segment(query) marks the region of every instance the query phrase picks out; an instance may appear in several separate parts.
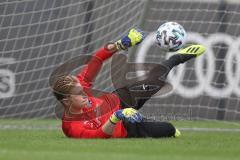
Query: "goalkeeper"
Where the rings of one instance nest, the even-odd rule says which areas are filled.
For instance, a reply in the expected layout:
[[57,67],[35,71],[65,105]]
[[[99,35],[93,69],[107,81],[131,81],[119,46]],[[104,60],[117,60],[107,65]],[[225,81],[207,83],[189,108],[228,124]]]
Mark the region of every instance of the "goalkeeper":
[[[62,118],[62,130],[67,137],[76,138],[114,138],[137,137],[151,137],[155,138],[166,137],[176,137],[180,136],[180,132],[170,122],[155,122],[146,121],[138,111],[150,97],[158,91],[164,86],[164,82],[160,84],[156,92],[146,92],[146,97],[137,100],[137,103],[133,103],[127,99],[132,97],[129,86],[118,89],[112,93],[104,94],[95,98],[91,92],[92,84],[104,61],[110,58],[114,54],[122,50],[126,50],[131,47],[141,43],[144,38],[144,33],[138,29],[131,29],[128,34],[118,41],[114,43],[108,43],[103,47],[98,50],[88,63],[77,76],[67,75],[59,76],[55,81],[53,85],[53,92],[55,96],[61,103],[64,107],[64,112]],[[167,69],[167,73],[176,65],[183,63],[193,58],[198,56],[204,52],[204,48],[200,45],[196,45],[201,48],[195,53],[189,52],[189,48],[181,49],[179,53],[172,56],[167,60],[162,63]],[[149,81],[154,81],[154,78],[161,77],[162,75],[157,75],[161,69],[156,67],[151,70],[150,73],[152,72],[155,76],[150,76],[146,81],[138,82],[138,85],[142,86],[142,91],[147,91],[148,89],[146,86]],[[165,78],[167,74],[164,75]]]

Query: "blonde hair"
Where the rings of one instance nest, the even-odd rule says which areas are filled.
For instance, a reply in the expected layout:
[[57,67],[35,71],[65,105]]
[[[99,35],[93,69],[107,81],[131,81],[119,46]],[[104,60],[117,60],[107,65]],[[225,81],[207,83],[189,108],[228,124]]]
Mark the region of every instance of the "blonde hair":
[[70,95],[71,88],[72,89],[78,82],[73,76],[67,75],[61,75],[63,76],[59,76],[54,83],[52,87],[53,89],[54,96],[59,100],[61,100],[66,97]]

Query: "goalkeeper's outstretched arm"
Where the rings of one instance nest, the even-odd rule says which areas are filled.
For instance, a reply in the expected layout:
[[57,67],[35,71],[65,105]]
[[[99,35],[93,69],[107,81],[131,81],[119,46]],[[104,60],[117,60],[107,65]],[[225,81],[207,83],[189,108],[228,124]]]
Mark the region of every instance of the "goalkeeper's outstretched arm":
[[104,45],[105,46],[101,48],[97,51],[96,52],[90,60],[87,65],[77,76],[77,77],[80,81],[82,85],[83,86],[87,87],[91,87],[95,78],[99,72],[101,68],[104,61],[108,59],[115,53],[122,50],[126,50],[131,47],[137,45],[142,42],[145,37],[145,34],[139,29],[133,28],[124,36],[119,40],[116,42],[112,43],[108,43]]
[[117,46],[113,43],[108,43],[98,50],[96,52],[89,61],[88,63],[81,71],[77,76],[78,79],[83,87],[91,87],[93,83],[95,78],[99,72],[101,68],[104,61],[111,57],[112,55],[118,51]]

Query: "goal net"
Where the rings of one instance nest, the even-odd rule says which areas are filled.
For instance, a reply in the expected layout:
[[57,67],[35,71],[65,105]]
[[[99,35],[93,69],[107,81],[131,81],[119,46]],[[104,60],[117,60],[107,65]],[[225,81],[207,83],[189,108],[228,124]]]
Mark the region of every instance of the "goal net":
[[[53,96],[48,83],[50,74],[63,63],[76,56],[86,54],[92,54],[106,42],[116,40],[134,26],[138,26],[148,34],[145,41],[134,51],[130,51],[129,61],[139,63],[145,62],[158,63],[169,57],[172,53],[161,53],[157,47],[153,45],[153,33],[159,25],[167,21],[177,21],[188,31],[188,43],[202,43],[207,49],[205,55],[181,65],[175,68],[168,77],[168,81],[173,85],[174,89],[166,95],[156,97],[148,101],[141,111],[147,116],[158,120],[201,119],[234,120],[240,120],[240,89],[239,85],[240,75],[240,58],[238,53],[240,48],[240,4],[237,0],[225,1],[216,0],[210,1],[204,0],[200,1],[194,0],[131,0],[127,1],[111,0],[86,0],[82,1],[76,0],[25,0],[21,1],[15,0],[9,0],[0,2],[0,50],[1,54],[0,61],[0,118],[41,118],[54,117],[56,102]],[[112,61],[108,61],[103,67],[95,83],[95,88],[107,91],[112,91],[110,67]]]

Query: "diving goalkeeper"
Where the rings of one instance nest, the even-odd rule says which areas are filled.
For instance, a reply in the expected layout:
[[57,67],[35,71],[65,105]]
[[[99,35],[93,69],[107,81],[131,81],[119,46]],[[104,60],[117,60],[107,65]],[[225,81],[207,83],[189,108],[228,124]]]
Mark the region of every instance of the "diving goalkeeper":
[[[161,89],[164,85],[164,81],[160,84],[158,89],[153,92],[146,92],[146,97],[138,99],[136,103],[133,103],[127,99],[134,97],[131,93],[129,86],[116,89],[114,92],[101,95],[97,97],[92,94],[91,90],[94,80],[101,68],[104,62],[114,54],[122,50],[126,50],[142,42],[144,38],[144,33],[138,29],[131,29],[128,34],[116,42],[112,43],[107,43],[94,54],[87,64],[77,76],[69,75],[63,75],[58,77],[53,84],[53,92],[56,98],[60,101],[64,108],[64,112],[62,118],[62,130],[67,137],[76,138],[110,138],[151,137],[155,138],[166,137],[176,137],[180,136],[180,131],[174,127],[171,123],[167,122],[146,121],[138,111],[151,96]],[[189,47],[181,50],[176,54],[170,57],[169,59],[162,62],[167,70],[164,77],[166,77],[168,73],[174,66],[187,61],[202,54],[204,50],[200,45],[196,45],[201,48],[195,52],[191,52]],[[157,67],[150,70],[150,76],[145,81],[137,82],[140,87],[140,92],[145,93],[148,89],[147,84],[155,79],[164,75],[158,71],[162,69]]]

